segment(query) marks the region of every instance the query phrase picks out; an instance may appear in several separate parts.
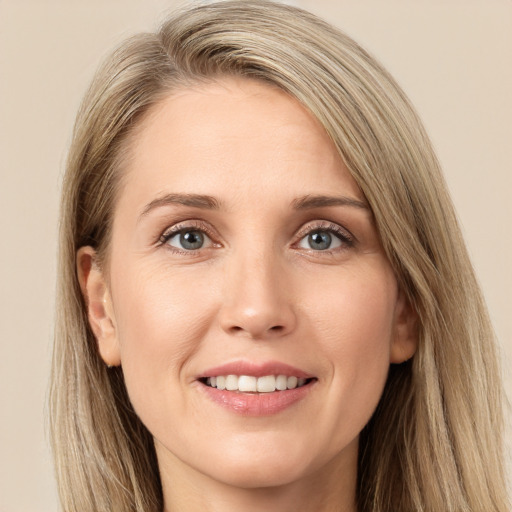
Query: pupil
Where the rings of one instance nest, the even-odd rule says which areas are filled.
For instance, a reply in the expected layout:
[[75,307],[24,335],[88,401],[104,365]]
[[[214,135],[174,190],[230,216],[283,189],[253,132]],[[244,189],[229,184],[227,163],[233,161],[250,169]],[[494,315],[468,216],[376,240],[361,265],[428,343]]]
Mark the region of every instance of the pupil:
[[187,249],[191,249],[191,250],[200,248],[203,244],[204,238],[201,232],[197,231],[191,231],[180,234],[180,242],[183,248]]
[[309,238],[310,246],[314,249],[321,250],[325,250],[329,248],[331,244],[332,239],[330,234],[326,232],[315,232],[311,234],[310,233]]

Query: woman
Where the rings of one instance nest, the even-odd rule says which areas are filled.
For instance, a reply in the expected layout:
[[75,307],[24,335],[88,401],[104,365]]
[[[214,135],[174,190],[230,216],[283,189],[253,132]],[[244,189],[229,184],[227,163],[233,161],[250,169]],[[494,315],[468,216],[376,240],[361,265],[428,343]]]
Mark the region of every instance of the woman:
[[189,9],[168,20],[157,34],[140,34],[120,47],[98,73],[79,112],[63,192],[59,300],[51,402],[52,434],[63,510],[232,510],[457,511],[507,511],[501,451],[501,391],[492,330],[435,156],[416,114],[392,78],[351,39],[309,14],[285,5],[251,1],[221,3]]

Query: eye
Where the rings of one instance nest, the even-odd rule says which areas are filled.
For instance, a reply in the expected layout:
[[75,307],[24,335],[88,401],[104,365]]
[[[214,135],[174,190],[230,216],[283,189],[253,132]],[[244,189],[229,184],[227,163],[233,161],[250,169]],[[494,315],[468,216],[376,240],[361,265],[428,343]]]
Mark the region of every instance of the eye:
[[355,242],[353,236],[339,225],[331,223],[327,225],[313,226],[303,232],[303,236],[300,239],[297,245],[300,248],[320,252],[353,247]]
[[191,251],[200,249],[207,245],[211,245],[212,243],[211,239],[202,231],[197,229],[191,229],[189,228],[176,231],[163,235],[162,242],[167,244],[175,248],[186,251]]
[[299,247],[313,250],[322,251],[336,248],[341,246],[342,242],[339,237],[328,231],[323,229],[317,229],[308,234],[307,236],[303,237],[299,243]]

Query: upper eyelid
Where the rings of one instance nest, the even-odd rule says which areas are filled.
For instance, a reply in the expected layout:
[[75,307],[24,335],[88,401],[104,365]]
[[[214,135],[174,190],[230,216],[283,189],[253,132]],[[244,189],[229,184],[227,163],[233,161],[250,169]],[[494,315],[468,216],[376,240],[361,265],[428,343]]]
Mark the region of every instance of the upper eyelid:
[[329,231],[349,239],[355,242],[357,240],[350,230],[339,224],[328,220],[318,220],[309,222],[298,230],[295,236],[300,239],[313,231],[318,230],[322,230]]
[[195,219],[190,219],[177,222],[174,224],[165,228],[162,233],[162,235],[170,234],[174,234],[186,230],[191,230],[195,229],[198,230],[203,231],[207,234],[212,231],[212,228],[202,221]]

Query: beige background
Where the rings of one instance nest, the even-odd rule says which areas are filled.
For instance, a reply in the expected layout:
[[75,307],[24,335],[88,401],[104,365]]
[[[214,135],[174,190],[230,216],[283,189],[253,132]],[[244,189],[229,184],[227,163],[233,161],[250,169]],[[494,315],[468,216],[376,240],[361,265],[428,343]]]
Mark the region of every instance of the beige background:
[[[101,57],[116,43],[131,32],[153,28],[173,1],[155,0],[0,0],[0,301],[0,512],[52,511],[58,509],[45,432],[45,402],[51,345],[59,187],[74,116],[80,99]],[[512,0],[383,1],[379,0],[298,0],[293,3],[308,8],[348,31],[389,68],[415,103],[438,150],[503,350],[506,387],[512,397],[512,307],[511,165],[512,159]]]

